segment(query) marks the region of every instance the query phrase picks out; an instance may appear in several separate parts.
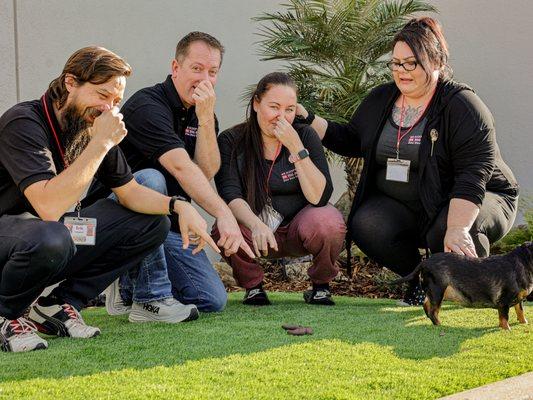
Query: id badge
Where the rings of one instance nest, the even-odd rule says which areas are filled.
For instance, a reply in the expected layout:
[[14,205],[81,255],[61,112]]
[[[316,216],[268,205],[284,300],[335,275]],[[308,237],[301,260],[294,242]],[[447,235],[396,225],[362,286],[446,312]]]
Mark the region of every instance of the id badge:
[[387,161],[386,180],[406,183],[409,182],[409,173],[411,160],[408,160],[389,158]]
[[97,220],[94,218],[70,217],[64,217],[64,224],[69,231],[73,240],[76,245],[95,245],[96,231],[96,226]]
[[282,222],[284,218],[282,215],[269,204],[266,204],[259,216],[262,222],[270,228],[274,233]]

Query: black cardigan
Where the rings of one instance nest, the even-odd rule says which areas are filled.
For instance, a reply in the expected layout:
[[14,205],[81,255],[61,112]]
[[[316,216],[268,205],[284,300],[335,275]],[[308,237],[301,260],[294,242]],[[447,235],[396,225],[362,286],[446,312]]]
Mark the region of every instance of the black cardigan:
[[[515,177],[502,158],[496,141],[493,117],[488,109],[472,89],[465,85],[451,81],[439,81],[436,91],[427,111],[428,121],[425,127],[419,150],[419,193],[424,212],[420,220],[420,232],[423,237],[439,213],[448,203],[451,198],[461,198],[472,202],[479,207],[487,190],[514,197],[518,195],[518,187]],[[348,124],[341,124],[329,121],[323,142],[324,146],[336,153],[349,157],[363,157],[365,162],[350,214],[349,221],[357,208],[368,194],[373,181],[367,177],[375,170],[375,149],[386,120],[390,114],[395,101],[400,94],[394,82],[390,82],[374,89],[361,103]],[[430,136],[431,130],[439,136],[434,143],[433,152]],[[349,246],[351,242],[351,226],[349,222],[347,236]]]

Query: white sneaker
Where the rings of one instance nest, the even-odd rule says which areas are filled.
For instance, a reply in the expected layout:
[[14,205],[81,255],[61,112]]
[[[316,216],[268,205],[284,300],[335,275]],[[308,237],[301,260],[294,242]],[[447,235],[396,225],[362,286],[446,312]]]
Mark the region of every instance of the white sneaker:
[[34,324],[22,317],[15,320],[10,320],[0,317],[0,347],[2,351],[9,352],[24,352],[42,349],[46,349],[48,345],[47,341],[40,337],[36,333],[37,330]]
[[129,317],[129,322],[158,322],[175,323],[195,320],[199,317],[199,313],[195,305],[185,305],[173,298],[169,298],[161,300],[145,303],[141,303],[133,302],[131,311]]
[[104,292],[106,297],[105,304],[106,310],[108,314],[113,316],[120,315],[128,314],[131,310],[131,306],[125,305],[123,300],[120,294],[119,285],[119,279],[116,279]]
[[38,330],[43,333],[62,337],[85,338],[91,338],[99,335],[101,333],[100,328],[88,326],[84,321],[79,312],[72,306],[68,304],[59,305],[43,306],[37,302],[30,309],[29,317],[35,324]]

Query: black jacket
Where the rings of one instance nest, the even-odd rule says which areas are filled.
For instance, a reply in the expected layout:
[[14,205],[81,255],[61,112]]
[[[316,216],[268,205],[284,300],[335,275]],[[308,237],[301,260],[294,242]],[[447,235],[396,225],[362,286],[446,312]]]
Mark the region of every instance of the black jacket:
[[[420,232],[423,237],[442,208],[446,206],[451,198],[462,198],[481,206],[486,190],[514,197],[518,195],[518,186],[514,175],[502,159],[496,141],[493,117],[488,109],[470,87],[453,81],[439,81],[435,94],[427,110],[427,121],[422,138],[419,151],[419,193],[424,212],[420,220]],[[324,146],[341,155],[349,157],[364,157],[364,165],[360,182],[356,192],[349,219],[350,220],[357,208],[372,189],[373,179],[368,179],[375,169],[375,150],[380,134],[396,100],[400,94],[394,82],[378,86],[363,100],[348,124],[341,124],[328,121],[328,127],[323,142]],[[432,146],[430,134],[431,130],[437,137]],[[351,236],[350,223],[348,223],[348,240]]]

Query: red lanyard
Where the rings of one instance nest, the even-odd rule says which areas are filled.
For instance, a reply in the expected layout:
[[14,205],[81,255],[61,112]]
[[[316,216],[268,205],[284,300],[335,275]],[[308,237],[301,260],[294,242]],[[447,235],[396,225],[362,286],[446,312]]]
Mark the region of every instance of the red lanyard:
[[269,192],[268,187],[269,182],[273,169],[275,162],[281,151],[281,142],[278,143],[278,144],[274,158],[272,161],[272,164],[269,170],[269,171],[265,185],[265,190],[267,193]]
[[[52,122],[45,98],[45,94],[41,98],[43,104],[46,117],[50,128],[53,134],[60,154],[62,158],[64,165],[65,170],[69,165],[64,155],[64,151],[60,143],[59,138],[57,134],[54,126]],[[76,204],[76,210],[78,214],[78,218],[80,218],[81,203],[79,199]]]
[[46,117],[47,117],[48,123],[54,136],[57,146],[57,147],[62,158],[64,165],[65,170],[69,165],[64,155],[64,151],[60,143],[59,138],[57,134],[54,126],[52,122],[45,98],[44,94],[41,99],[43,104]]
[[401,134],[402,126],[403,128],[404,108],[405,97],[406,96],[402,95],[402,104],[401,108],[400,121],[397,134],[396,153],[397,159],[399,159],[399,148],[401,140],[408,134],[412,131],[412,130],[418,123],[425,113],[426,109],[431,101],[436,90],[434,90],[430,98],[427,103],[426,103],[422,112],[417,119],[411,126],[408,130]]

